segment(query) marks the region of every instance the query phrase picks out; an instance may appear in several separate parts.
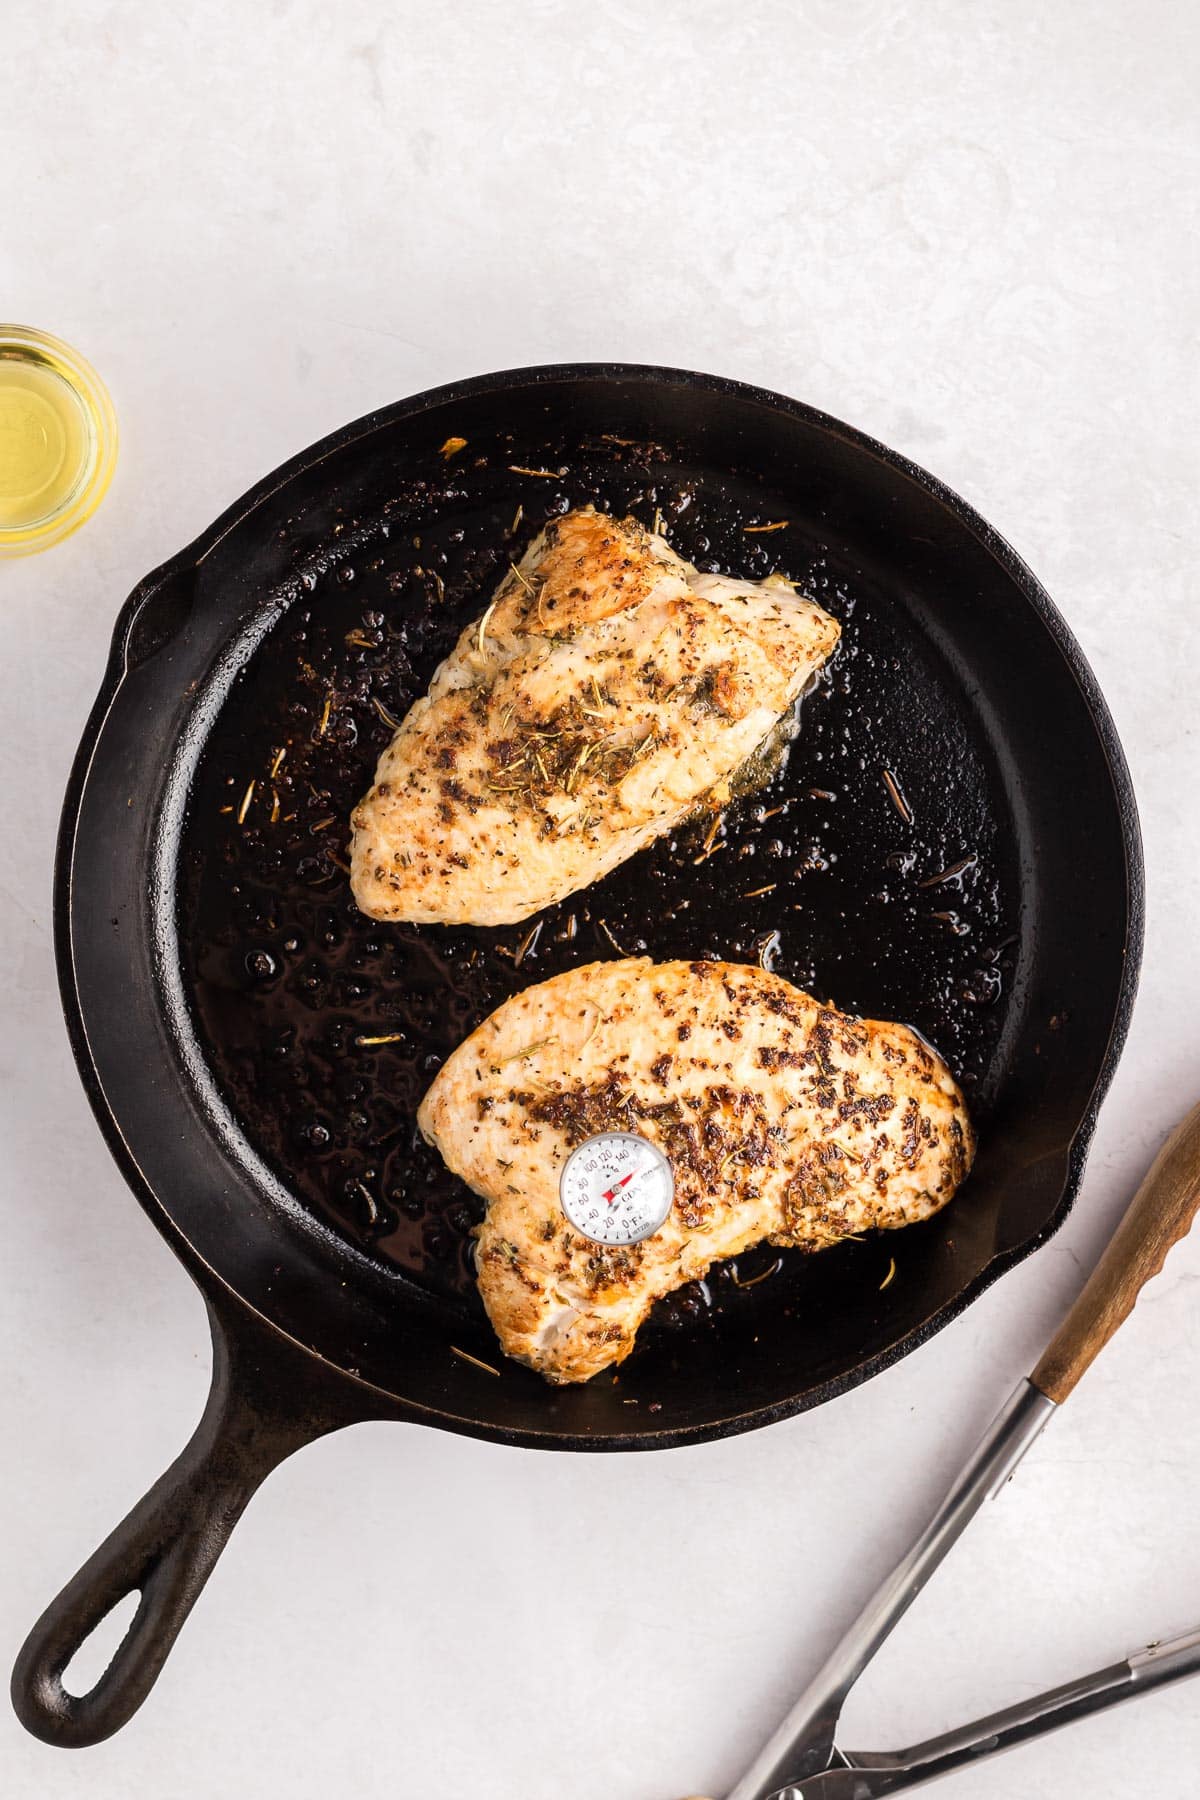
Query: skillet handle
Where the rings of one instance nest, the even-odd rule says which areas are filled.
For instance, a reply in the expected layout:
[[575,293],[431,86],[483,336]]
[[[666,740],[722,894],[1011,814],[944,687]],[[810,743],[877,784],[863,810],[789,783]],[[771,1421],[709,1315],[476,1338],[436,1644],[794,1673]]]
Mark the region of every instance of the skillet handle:
[[[318,1412],[300,1410],[294,1396],[313,1396],[314,1363],[299,1351],[270,1337],[249,1315],[225,1321],[209,1301],[213,1340],[213,1377],[208,1401],[195,1433],[178,1458],[51,1603],[32,1630],[16,1661],[10,1693],[20,1722],[39,1739],[56,1746],[83,1747],[99,1743],[123,1726],[146,1698],[242,1511],[263,1480],[295,1449],[370,1412],[347,1410],[318,1389]],[[88,1694],[73,1696],[61,1679],[75,1652],[118,1602],[134,1591],[141,1595],[132,1623],[103,1675]]]

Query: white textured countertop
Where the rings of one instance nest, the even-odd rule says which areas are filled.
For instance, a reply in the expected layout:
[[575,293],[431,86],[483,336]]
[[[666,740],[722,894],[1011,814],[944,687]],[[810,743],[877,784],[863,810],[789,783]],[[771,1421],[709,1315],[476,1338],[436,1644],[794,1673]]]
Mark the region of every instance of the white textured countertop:
[[[0,1648],[6,1661],[51,1595],[175,1454],[204,1400],[209,1352],[201,1302],[111,1166],[75,1076],[56,996],[50,936],[51,863],[59,799],[118,606],[132,585],[279,460],[358,413],[444,379],[532,361],[614,358],[705,368],[781,388],[861,426],[937,472],[1003,530],[1047,584],[1095,666],[1128,751],[1145,830],[1150,915],[1141,996],[1077,1209],[1057,1239],[902,1365],[820,1412],[736,1441],[648,1457],[539,1456],[382,1424],[332,1437],[285,1464],[251,1506],[145,1709],[122,1735],[86,1753],[48,1750],[0,1717],[0,1786],[7,1800],[365,1799],[479,1795],[491,1800],[659,1800],[722,1792],[925,1512],[1008,1388],[1030,1366],[1167,1129],[1200,1095],[1197,416],[1196,18],[1172,0],[1081,0],[554,3],[177,5],[6,1],[0,74],[0,313],[75,341],[110,381],[123,428],[123,454],[111,496],[89,528],[46,556],[0,567],[3,631],[0,1120],[4,1241],[0,1322]],[[1177,1251],[1125,1330],[905,1622],[847,1713],[845,1741],[883,1747],[950,1726],[1200,1623],[1199,1236]],[[1156,1695],[956,1778],[960,1800],[1195,1800],[1200,1749],[1200,1683]],[[644,1521],[615,1584],[586,1527],[596,1512]]]

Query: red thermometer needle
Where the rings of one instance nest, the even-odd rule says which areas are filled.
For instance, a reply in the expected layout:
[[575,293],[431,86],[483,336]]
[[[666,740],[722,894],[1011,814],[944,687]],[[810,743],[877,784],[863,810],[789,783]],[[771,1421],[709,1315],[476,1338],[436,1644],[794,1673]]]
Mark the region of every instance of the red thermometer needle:
[[606,1203],[611,1205],[619,1191],[631,1181],[639,1170],[633,1169],[610,1189],[604,1192],[602,1196]]

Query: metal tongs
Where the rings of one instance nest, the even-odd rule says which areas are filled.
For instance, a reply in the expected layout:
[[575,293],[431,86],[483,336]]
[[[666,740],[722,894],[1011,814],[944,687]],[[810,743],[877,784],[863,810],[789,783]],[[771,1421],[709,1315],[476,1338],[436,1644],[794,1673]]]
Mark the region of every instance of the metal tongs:
[[953,1731],[894,1753],[843,1752],[834,1741],[841,1710],[856,1681],[985,1501],[998,1494],[1042,1429],[1131,1311],[1143,1285],[1160,1271],[1168,1250],[1189,1231],[1200,1202],[1200,1105],[1168,1138],[1081,1294],[1033,1372],[1013,1393],[920,1538],[871,1600],[727,1800],[875,1800],[934,1779],[1099,1710],[1200,1672],[1200,1628],[1170,1642],[1153,1644],[1111,1666]]

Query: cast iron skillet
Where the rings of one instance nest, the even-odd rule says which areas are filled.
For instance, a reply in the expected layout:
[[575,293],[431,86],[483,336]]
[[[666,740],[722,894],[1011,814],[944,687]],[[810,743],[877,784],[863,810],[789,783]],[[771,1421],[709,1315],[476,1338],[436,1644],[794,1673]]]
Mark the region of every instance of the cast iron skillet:
[[[927,1339],[1059,1226],[1076,1192],[1094,1119],[1125,1033],[1140,953],[1143,892],[1135,805],[1112,722],[1078,647],[1032,573],[972,510],[922,470],[833,419],[779,396],[713,377],[653,368],[583,365],[503,372],[418,396],[346,427],[264,481],[128,599],[67,791],[57,874],[58,961],[65,1008],[81,1076],[120,1168],[205,1295],[215,1340],[213,1390],[199,1429],[179,1459],[48,1609],[18,1659],[12,1692],[23,1723],[48,1742],[83,1746],[116,1731],[143,1700],[242,1507],[265,1474],[302,1443],[354,1420],[388,1416],[537,1448],[655,1449],[756,1428],[827,1400]],[[563,1391],[499,1357],[463,1262],[477,1205],[415,1137],[412,1109],[442,1056],[506,994],[569,964],[644,949],[655,955],[755,959],[850,1010],[911,1021],[935,1040],[964,1080],[982,1137],[977,1166],[954,1206],[927,1225],[808,1258],[757,1253],[665,1305],[620,1373]],[[537,523],[588,500],[662,523],[678,548],[704,566],[797,578],[844,622],[834,668],[804,702],[799,739],[764,788],[736,803],[714,838],[702,821],[545,915],[540,932],[378,928],[355,912],[344,876],[345,821],[391,728]],[[60,1679],[72,1652],[118,1599],[136,1589],[141,1603],[109,1670],[88,1695],[68,1696]]]

